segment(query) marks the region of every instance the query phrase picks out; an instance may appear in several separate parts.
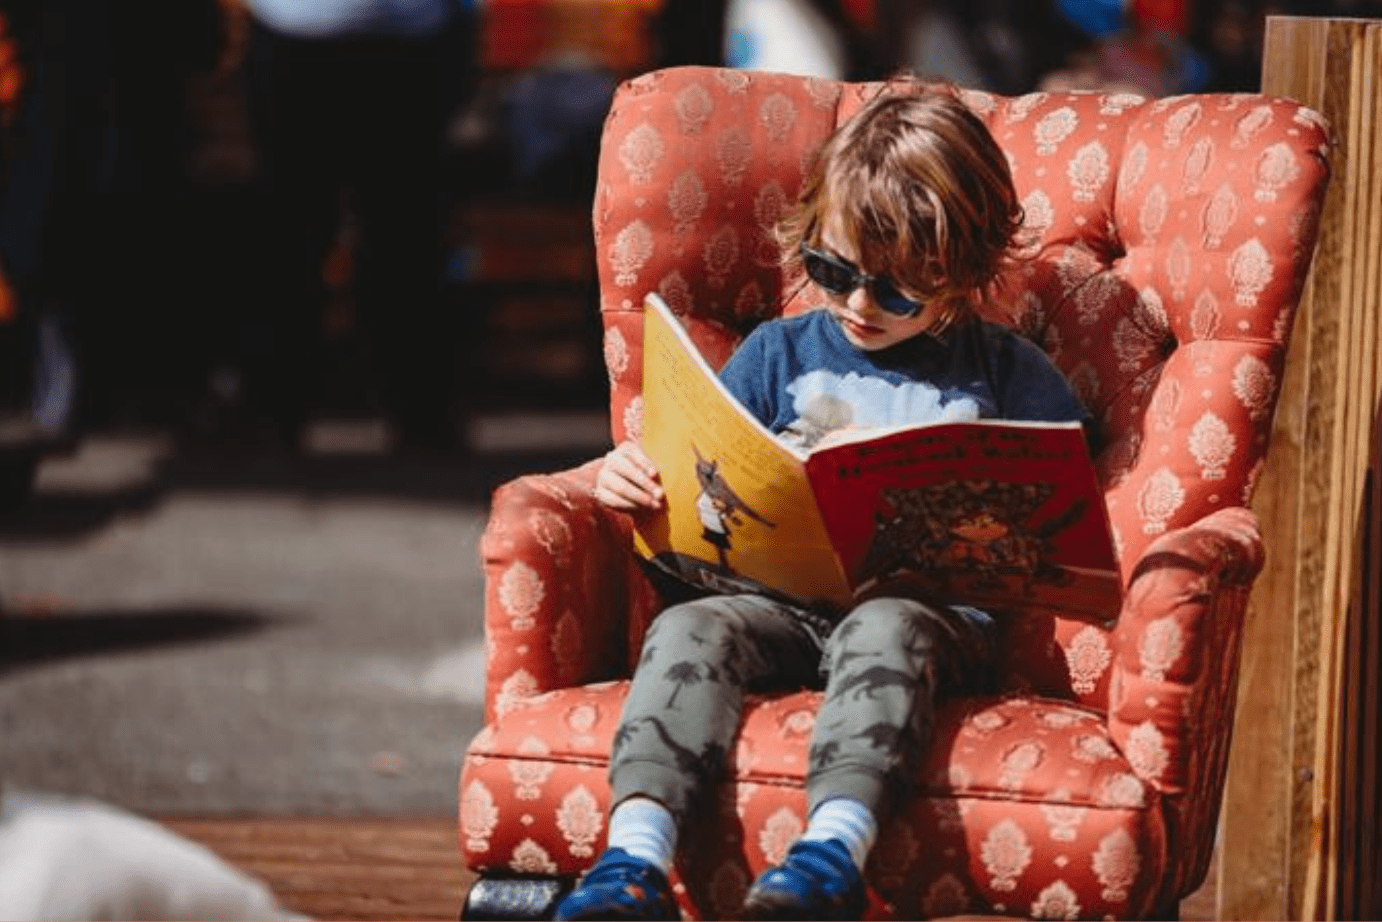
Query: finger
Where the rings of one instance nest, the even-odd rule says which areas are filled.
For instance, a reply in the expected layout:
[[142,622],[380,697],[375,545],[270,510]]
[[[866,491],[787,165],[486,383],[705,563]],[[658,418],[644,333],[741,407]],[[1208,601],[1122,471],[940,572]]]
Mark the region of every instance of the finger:
[[663,493],[659,480],[655,474],[651,475],[638,465],[632,457],[620,456],[603,470],[601,480],[606,486],[629,497],[635,494],[629,492],[629,488],[633,488],[635,492],[645,494],[652,499],[660,499]]
[[630,447],[625,459],[628,463],[626,470],[629,477],[653,495],[661,496],[660,476],[655,464],[643,451],[640,447],[635,444]]
[[610,508],[622,511],[634,511],[655,505],[645,492],[629,484],[621,482],[618,486],[601,485],[596,487],[596,497],[598,501]]
[[644,451],[637,443],[631,445],[630,457],[643,473],[644,472],[651,480],[656,481],[660,479],[658,469],[655,463]]

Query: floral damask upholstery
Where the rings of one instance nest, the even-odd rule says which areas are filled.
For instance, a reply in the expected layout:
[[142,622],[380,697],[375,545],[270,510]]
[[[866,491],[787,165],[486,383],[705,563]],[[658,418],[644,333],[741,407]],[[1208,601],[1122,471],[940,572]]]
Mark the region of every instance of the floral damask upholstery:
[[[1007,625],[1002,694],[945,702],[915,796],[887,821],[868,868],[871,916],[911,918],[977,912],[1044,918],[1167,917],[1207,874],[1227,760],[1246,598],[1265,556],[1255,517],[1246,507],[1264,459],[1294,314],[1312,253],[1327,171],[1328,129],[1316,113],[1291,101],[1258,95],[1201,95],[1149,100],[1130,95],[1038,93],[1011,98],[958,90],[1006,150],[1026,215],[1027,257],[992,308],[1050,353],[1100,421],[1106,444],[1098,458],[1126,587],[1126,603],[1109,630],[1051,611],[1030,611]],[[487,633],[487,725],[469,745],[459,784],[460,841],[466,865],[483,877],[579,874],[604,847],[607,753],[643,632],[663,604],[632,553],[629,521],[590,498],[598,461],[564,472],[523,477],[498,489],[482,545]],[[816,291],[782,272],[770,228],[797,191],[815,148],[874,91],[909,92],[910,84],[854,84],[715,68],[671,68],[638,77],[620,87],[605,127],[594,215],[614,440],[639,434],[643,293],[658,290],[717,368],[758,321],[815,307]],[[688,917],[730,914],[755,874],[778,860],[805,823],[802,778],[818,692],[804,691],[752,699],[717,802],[690,829],[673,885]]]

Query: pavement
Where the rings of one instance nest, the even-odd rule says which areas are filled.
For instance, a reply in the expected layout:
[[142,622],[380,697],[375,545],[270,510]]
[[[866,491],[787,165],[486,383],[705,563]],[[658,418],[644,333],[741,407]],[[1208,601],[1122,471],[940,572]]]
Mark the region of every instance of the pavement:
[[481,725],[483,646],[478,545],[493,487],[521,472],[555,470],[590,458],[608,448],[608,419],[599,411],[507,412],[471,422],[472,453],[460,458],[399,457],[388,452],[382,425],[368,420],[321,422],[303,455],[189,453],[155,430],[87,433],[73,454],[44,461],[29,505],[0,520],[0,778],[11,787],[97,798],[146,815],[454,816],[458,770],[465,745]]

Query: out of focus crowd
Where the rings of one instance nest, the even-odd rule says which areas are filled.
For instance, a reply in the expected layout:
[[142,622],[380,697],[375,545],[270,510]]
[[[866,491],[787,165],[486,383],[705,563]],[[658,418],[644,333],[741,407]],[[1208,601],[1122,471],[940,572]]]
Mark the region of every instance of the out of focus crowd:
[[[882,77],[901,69],[1011,95],[1036,89],[1116,87],[1152,95],[1258,87],[1264,19],[1275,14],[1378,16],[1378,0],[403,0],[0,0],[0,493],[27,478],[41,446],[93,427],[133,420],[172,427],[183,437],[297,450],[309,420],[333,409],[379,413],[399,450],[464,451],[464,419],[492,391],[510,390],[537,370],[484,345],[495,289],[482,284],[498,259],[515,285],[561,262],[541,249],[561,215],[581,214],[591,192],[600,126],[616,81],[652,67],[685,63],[722,64],[854,79]],[[589,317],[589,266],[578,247],[567,295]],[[519,228],[504,259],[484,239],[502,225]],[[552,303],[553,289],[529,286],[526,304]],[[501,386],[483,363],[487,353],[508,375]],[[577,321],[573,335],[593,339],[599,333]],[[598,379],[597,344],[587,373]]]

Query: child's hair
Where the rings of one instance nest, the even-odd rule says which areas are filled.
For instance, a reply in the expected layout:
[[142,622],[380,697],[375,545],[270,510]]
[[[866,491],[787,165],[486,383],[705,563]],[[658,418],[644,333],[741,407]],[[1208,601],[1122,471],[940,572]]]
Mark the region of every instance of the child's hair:
[[1014,257],[1023,216],[1006,158],[983,122],[950,91],[902,81],[900,90],[890,85],[845,124],[821,147],[797,205],[785,215],[777,230],[789,272],[800,268],[800,245],[820,246],[824,221],[834,218],[855,249],[862,268],[871,273],[886,275],[911,294],[948,301],[948,309],[937,326],[942,328],[971,311]]

